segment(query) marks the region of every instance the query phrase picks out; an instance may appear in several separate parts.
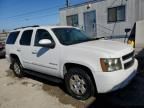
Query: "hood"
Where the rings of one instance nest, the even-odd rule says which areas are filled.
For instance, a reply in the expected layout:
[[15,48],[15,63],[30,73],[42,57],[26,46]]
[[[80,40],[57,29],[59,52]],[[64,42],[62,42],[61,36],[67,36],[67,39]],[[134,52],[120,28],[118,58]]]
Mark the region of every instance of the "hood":
[[80,49],[84,49],[88,51],[94,51],[98,53],[99,52],[107,53],[107,55],[111,54],[113,55],[115,54],[120,55],[124,54],[122,55],[129,53],[133,51],[133,48],[130,46],[126,44],[120,42],[107,40],[96,40],[94,41],[84,42],[79,44],[71,45],[74,46],[76,48]]

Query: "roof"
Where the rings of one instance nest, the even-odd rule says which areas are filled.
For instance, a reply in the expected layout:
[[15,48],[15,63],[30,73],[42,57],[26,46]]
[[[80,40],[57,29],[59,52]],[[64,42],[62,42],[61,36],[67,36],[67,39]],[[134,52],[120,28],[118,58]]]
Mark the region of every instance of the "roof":
[[92,1],[88,1],[81,3],[69,6],[70,7],[64,7],[59,9],[59,10],[63,10],[73,8],[82,6],[95,3],[103,1],[106,1],[104,0],[90,0]]
[[36,25],[38,26],[29,26],[17,28],[9,32],[17,31],[24,30],[26,30],[36,28],[51,28],[49,29],[58,28],[74,28],[76,27],[68,26],[40,26]]

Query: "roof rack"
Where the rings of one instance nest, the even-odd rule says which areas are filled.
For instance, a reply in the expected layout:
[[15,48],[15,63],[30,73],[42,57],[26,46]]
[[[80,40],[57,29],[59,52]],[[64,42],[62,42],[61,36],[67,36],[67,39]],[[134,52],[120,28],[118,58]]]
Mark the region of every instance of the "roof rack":
[[35,25],[31,26],[28,26],[16,28],[14,30],[27,28],[30,27],[39,27],[39,25]]

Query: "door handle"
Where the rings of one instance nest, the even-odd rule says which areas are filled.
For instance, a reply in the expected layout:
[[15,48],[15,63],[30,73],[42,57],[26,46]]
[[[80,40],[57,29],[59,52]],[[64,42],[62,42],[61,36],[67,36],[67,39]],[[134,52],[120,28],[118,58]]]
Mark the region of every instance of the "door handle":
[[19,49],[16,50],[19,52],[21,52],[21,50]]
[[32,54],[37,54],[37,51],[32,51]]

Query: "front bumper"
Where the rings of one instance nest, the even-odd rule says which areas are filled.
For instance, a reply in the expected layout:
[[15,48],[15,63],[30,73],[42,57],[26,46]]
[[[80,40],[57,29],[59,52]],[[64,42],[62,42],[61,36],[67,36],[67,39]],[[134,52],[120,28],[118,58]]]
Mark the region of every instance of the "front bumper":
[[112,91],[114,91],[121,88],[125,87],[131,80],[136,74],[137,72],[138,63],[136,59],[135,60],[133,66],[132,65],[129,69],[125,70],[122,70],[114,72],[97,72],[95,75],[95,79],[98,93],[106,93]]

